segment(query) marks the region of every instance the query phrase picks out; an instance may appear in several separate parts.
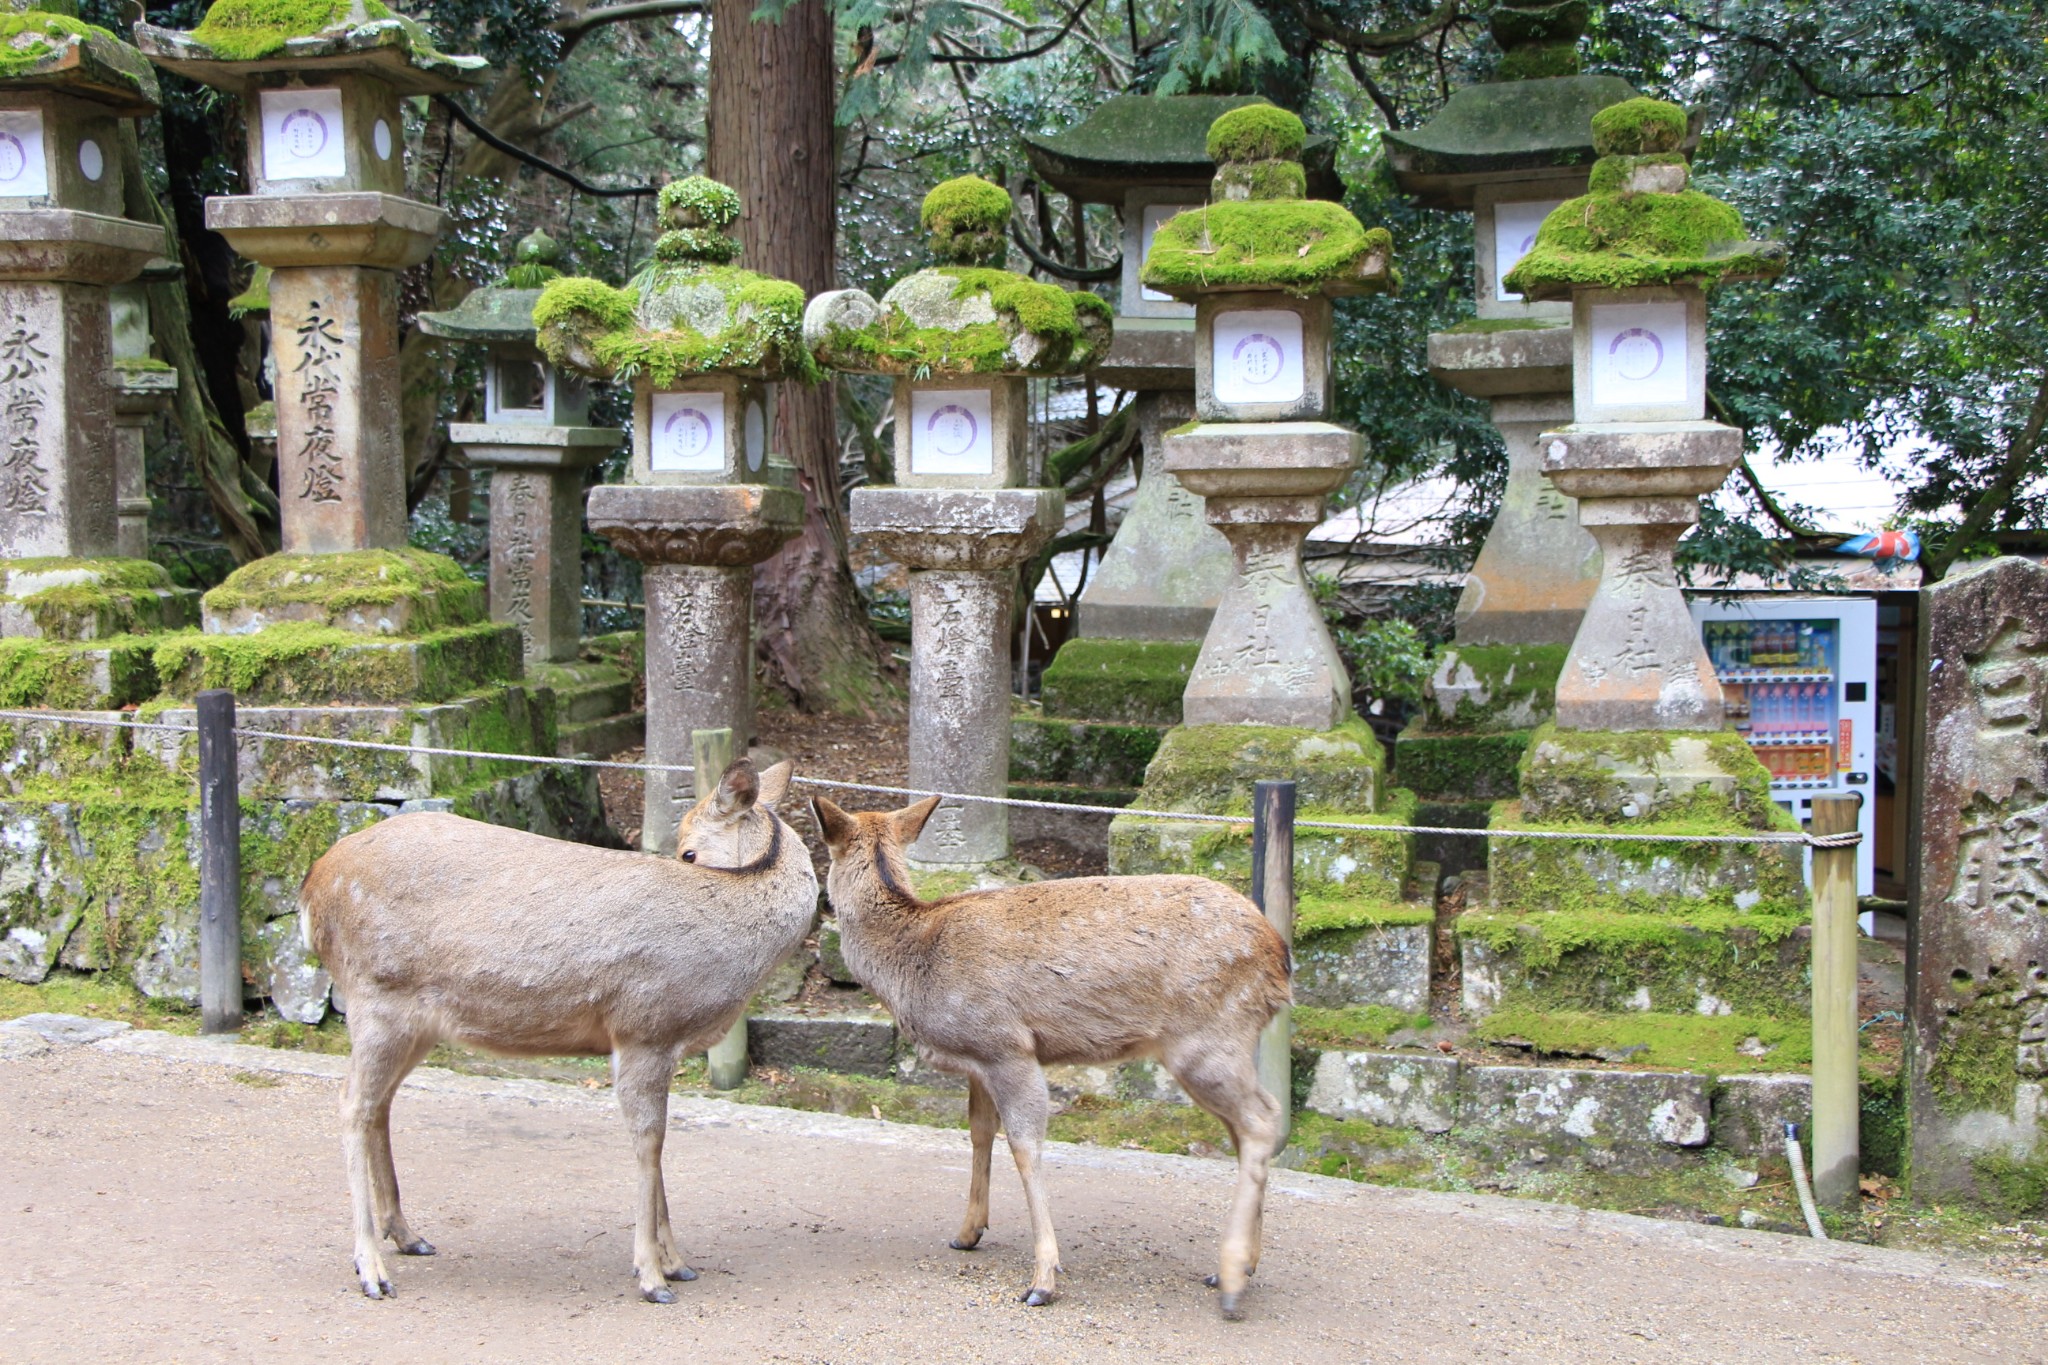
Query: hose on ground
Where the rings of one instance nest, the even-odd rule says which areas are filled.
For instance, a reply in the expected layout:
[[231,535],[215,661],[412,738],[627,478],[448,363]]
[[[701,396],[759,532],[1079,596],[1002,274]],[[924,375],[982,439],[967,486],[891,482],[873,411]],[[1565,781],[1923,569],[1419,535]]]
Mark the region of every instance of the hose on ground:
[[1816,1240],[1829,1240],[1822,1223],[1812,1192],[1798,1135],[1797,1125],[1786,1121],[1784,1128],[1787,1156],[1801,1208],[1810,1234]]

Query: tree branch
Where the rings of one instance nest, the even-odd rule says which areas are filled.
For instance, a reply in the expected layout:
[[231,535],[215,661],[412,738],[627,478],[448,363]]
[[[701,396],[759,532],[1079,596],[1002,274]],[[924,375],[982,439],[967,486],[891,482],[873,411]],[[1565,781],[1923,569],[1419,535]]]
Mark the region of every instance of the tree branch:
[[2026,423],[2009,448],[2003,468],[1993,482],[1972,505],[1959,526],[1936,551],[1922,556],[1923,581],[1936,581],[1943,578],[1956,559],[1987,531],[1993,518],[2008,505],[2013,494],[2031,471],[2048,417],[2048,370],[2042,372]]
[[1122,270],[1121,254],[1108,265],[1096,268],[1080,269],[1052,259],[1031,245],[1019,230],[1013,220],[1010,226],[1010,237],[1034,265],[1050,274],[1079,283],[1100,283],[1120,279]]
[[1845,102],[1869,100],[1910,98],[1940,82],[1939,74],[1909,88],[1859,91],[1844,91],[1833,89],[1822,83],[1809,67],[1794,56],[1789,44],[1763,35],[1730,28],[1667,9],[1662,17],[1688,25],[1701,33],[1755,46],[1778,57],[1811,93],[1829,99]]
[[1341,49],[1346,63],[1353,77],[1381,113],[1389,130],[1401,130],[1404,126],[1396,106],[1365,70],[1358,53],[1349,49]]
[[562,36],[565,47],[574,45],[596,28],[614,23],[684,14],[703,14],[709,12],[704,0],[632,0],[632,2],[607,6],[558,21],[551,27]]
[[1383,56],[1412,45],[1451,26],[1462,17],[1463,0],[1443,0],[1431,14],[1413,24],[1401,28],[1372,32],[1356,32],[1323,17],[1304,0],[1292,0],[1292,8],[1310,36],[1344,50],[1374,56]]
[[[996,54],[965,53],[953,54],[933,51],[927,54],[927,60],[935,64],[960,65],[1002,65],[1030,59],[1048,53],[1072,32],[1094,0],[1081,0],[1078,5],[1049,39],[1039,45],[1012,53]],[[871,59],[872,66],[892,65],[901,60],[901,53]]]
[[437,94],[432,97],[474,136],[487,145],[502,153],[595,197],[635,197],[656,195],[659,187],[651,185],[619,188],[607,188],[593,185],[567,170],[501,138],[486,127],[446,94]]

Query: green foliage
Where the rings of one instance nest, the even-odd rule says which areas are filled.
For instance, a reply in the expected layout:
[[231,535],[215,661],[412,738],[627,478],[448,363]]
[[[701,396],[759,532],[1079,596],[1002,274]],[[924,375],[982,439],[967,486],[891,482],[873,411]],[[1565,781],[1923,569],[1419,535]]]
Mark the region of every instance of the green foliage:
[[1215,203],[1178,214],[1158,228],[1140,274],[1144,283],[1171,294],[1236,289],[1276,289],[1304,297],[1316,294],[1388,289],[1397,285],[1391,235],[1383,228],[1365,229],[1344,206],[1320,200]]
[[1217,163],[1243,162],[1298,158],[1306,141],[1306,129],[1299,115],[1267,104],[1252,104],[1228,111],[1216,119],[1209,129],[1206,146],[1210,158]]
[[976,176],[961,176],[935,186],[922,201],[919,222],[928,236],[933,255],[942,262],[966,266],[991,266],[1000,264],[1008,251],[1004,233],[1012,212],[1011,196],[1002,188]]
[[1621,102],[1596,112],[1591,121],[1595,152],[1602,156],[1632,156],[1675,152],[1683,143],[1687,129],[1687,114],[1681,106],[1647,97]]
[[1157,94],[1208,93],[1242,93],[1262,76],[1288,65],[1288,54],[1263,8],[1254,0],[1190,0],[1175,7],[1177,25],[1155,88]]

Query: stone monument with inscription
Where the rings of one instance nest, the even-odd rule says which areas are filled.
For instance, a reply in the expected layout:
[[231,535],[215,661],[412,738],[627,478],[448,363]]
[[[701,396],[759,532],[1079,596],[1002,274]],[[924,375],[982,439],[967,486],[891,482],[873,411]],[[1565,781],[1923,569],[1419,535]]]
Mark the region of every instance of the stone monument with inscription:
[[490,588],[492,617],[520,629],[528,665],[576,659],[581,633],[583,474],[621,444],[623,432],[583,424],[590,401],[585,376],[565,372],[538,351],[533,311],[545,283],[560,277],[558,248],[544,233],[534,232],[519,242],[510,272],[495,285],[472,290],[455,310],[419,314],[418,326],[430,336],[487,346],[482,421],[450,424],[449,440],[476,467],[490,470]]
[[2027,559],[2005,558],[1955,573],[1920,594],[1921,657],[1929,666],[1915,821],[1917,922],[1908,988],[1909,1188],[1916,1203],[1973,1201],[2005,1217],[2040,1216],[2048,1196],[2048,797],[2048,569]]
[[[820,294],[805,311],[804,335],[820,363],[839,370],[889,375],[895,380],[895,487],[861,487],[852,494],[850,528],[911,569],[912,626],[909,775],[912,786],[971,795],[1003,796],[1008,780],[1016,567],[1046,546],[1061,524],[1065,500],[1058,489],[1026,487],[1027,378],[1084,372],[1112,340],[1111,310],[1096,296],[1042,284],[1003,270],[1012,201],[999,186],[964,176],[936,187],[923,202],[921,220],[939,264],[902,278],[877,301],[858,289]],[[1008,857],[1011,844],[1006,807],[949,800],[941,805],[910,852],[919,863],[982,866]]]
[[[545,359],[602,378],[631,379],[636,404],[629,485],[599,485],[588,494],[589,526],[642,565],[646,623],[646,751],[649,762],[689,764],[693,730],[730,728],[742,749],[753,737],[752,569],[801,530],[802,500],[789,465],[771,455],[776,383],[814,381],[818,373],[802,338],[802,289],[731,265],[741,249],[729,231],[742,212],[737,193],[713,180],[691,176],[664,186],[657,206],[663,228],[650,263],[622,290],[585,277],[547,282],[532,313]],[[679,819],[696,798],[688,774],[649,773],[640,840],[647,851],[672,853]]]
[[1428,338],[1430,372],[1444,384],[1487,402],[1509,458],[1499,509],[1458,601],[1454,645],[1438,654],[1424,708],[1396,745],[1401,779],[1428,799],[1481,802],[1513,794],[1516,770],[1534,727],[1551,718],[1557,674],[1600,575],[1599,547],[1578,521],[1575,503],[1543,473],[1539,434],[1572,418],[1571,306],[1563,301],[1533,301],[1506,287],[1504,277],[1531,247],[1543,218],[1561,203],[1584,194],[1593,157],[1591,115],[1638,93],[1620,77],[1580,74],[1577,44],[1589,19],[1587,0],[1514,0],[1494,6],[1489,26],[1504,54],[1495,81],[1461,87],[1425,125],[1385,135],[1395,182],[1425,207],[1471,213],[1474,227],[1475,319]]

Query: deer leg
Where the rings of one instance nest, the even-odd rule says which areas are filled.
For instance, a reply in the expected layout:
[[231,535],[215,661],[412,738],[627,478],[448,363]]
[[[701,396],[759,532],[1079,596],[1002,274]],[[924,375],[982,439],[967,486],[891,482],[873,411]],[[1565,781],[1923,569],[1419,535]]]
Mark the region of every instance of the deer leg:
[[989,1217],[989,1187],[993,1144],[998,1124],[998,1113],[987,1089],[979,1079],[969,1078],[969,1115],[972,1146],[972,1166],[968,1204],[965,1219],[959,1233],[949,1244],[956,1250],[974,1250],[987,1228]]
[[1042,1153],[1050,1106],[1043,1073],[1033,1058],[1022,1058],[990,1070],[985,1079],[1001,1118],[1022,1183],[1033,1232],[1034,1274],[1030,1286],[1019,1298],[1029,1306],[1043,1306],[1054,1297],[1059,1266],[1056,1238],[1044,1187]]
[[1231,1131],[1238,1158],[1238,1178],[1232,1205],[1225,1224],[1218,1273],[1210,1282],[1221,1290],[1221,1307],[1225,1318],[1235,1320],[1241,1315],[1241,1298],[1259,1258],[1264,1196],[1270,1160],[1278,1143],[1280,1112],[1278,1103],[1258,1083],[1252,1052],[1247,1049],[1231,1054],[1190,1048],[1184,1067],[1169,1066],[1178,1081],[1196,1103],[1222,1120]]
[[683,1264],[674,1249],[672,1233],[663,1242],[668,1223],[668,1211],[661,1162],[667,1123],[669,1086],[674,1076],[675,1050],[620,1046],[614,1053],[615,1092],[634,1144],[639,1176],[639,1206],[636,1212],[633,1264],[642,1298],[655,1303],[673,1303],[676,1297],[665,1281],[694,1279],[696,1274]]
[[380,1161],[388,1166],[388,1139],[379,1139],[380,1124],[387,1124],[391,1096],[423,1050],[418,1038],[379,1026],[359,1002],[350,1023],[351,1043],[350,1069],[340,1103],[345,1158],[350,1186],[354,1231],[354,1263],[363,1292],[373,1300],[396,1294],[381,1256],[379,1243],[387,1212],[396,1212],[396,1183],[392,1176],[387,1198]]
[[[396,1084],[374,1113],[368,1144],[373,1195],[379,1231],[394,1243],[400,1255],[432,1256],[437,1249],[411,1231],[402,1213],[399,1188],[390,1143],[390,1112]],[[432,1038],[416,1039],[398,1074],[401,1081],[433,1047]]]

